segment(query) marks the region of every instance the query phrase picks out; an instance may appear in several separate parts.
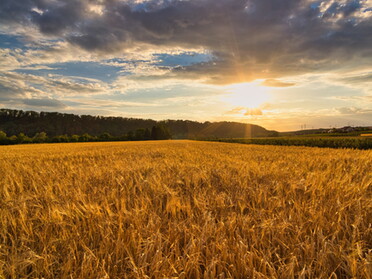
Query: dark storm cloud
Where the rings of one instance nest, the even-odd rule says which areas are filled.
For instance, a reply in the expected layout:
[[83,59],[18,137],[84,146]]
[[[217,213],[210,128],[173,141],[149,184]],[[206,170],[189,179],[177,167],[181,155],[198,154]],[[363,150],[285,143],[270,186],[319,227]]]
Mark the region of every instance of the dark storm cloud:
[[[252,80],[258,78],[276,79],[282,76],[316,72],[327,71],[349,65],[357,65],[359,60],[372,59],[371,13],[366,5],[367,1],[350,0],[340,1],[327,0],[323,1],[295,0],[233,0],[145,1],[139,4],[132,1],[106,0],[108,1],[80,0],[51,1],[33,0],[3,0],[0,5],[0,20],[5,23],[18,22],[35,24],[42,33],[58,35],[71,43],[89,51],[110,52],[126,49],[142,44],[151,45],[155,47],[202,47],[211,51],[217,61],[174,69],[167,77],[175,77],[193,78],[204,77],[208,81],[214,83],[226,83]],[[97,13],[90,12],[93,4],[101,11]]]
[[66,30],[66,29],[75,30],[77,23],[85,20],[86,5],[85,1],[71,0],[56,1],[40,0],[2,0],[0,7],[0,22],[7,23],[20,23],[25,25],[29,24],[33,24],[37,25],[42,33],[53,35],[57,35]]
[[47,8],[42,14],[37,12],[32,13],[32,21],[40,27],[40,31],[46,34],[58,34],[64,30],[75,27],[74,25],[84,16],[84,7],[83,2],[70,0],[69,1],[65,1],[63,5],[56,4]]

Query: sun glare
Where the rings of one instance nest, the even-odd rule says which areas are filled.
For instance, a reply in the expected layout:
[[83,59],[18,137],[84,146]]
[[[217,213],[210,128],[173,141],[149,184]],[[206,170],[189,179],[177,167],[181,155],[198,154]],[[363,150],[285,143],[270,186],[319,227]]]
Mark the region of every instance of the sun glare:
[[227,103],[236,106],[251,108],[257,108],[269,100],[270,97],[268,93],[268,88],[261,86],[256,83],[239,83],[241,84],[236,84],[228,86],[227,91],[231,94],[228,94],[224,100]]

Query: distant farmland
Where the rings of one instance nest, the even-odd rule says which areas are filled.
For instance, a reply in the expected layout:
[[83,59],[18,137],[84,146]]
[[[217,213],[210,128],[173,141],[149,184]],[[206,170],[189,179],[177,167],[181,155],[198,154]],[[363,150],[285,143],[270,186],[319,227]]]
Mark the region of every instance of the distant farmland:
[[295,146],[319,147],[334,148],[348,148],[359,149],[363,150],[372,149],[372,134],[363,134],[359,136],[340,136],[336,137],[322,136],[297,136],[277,137],[269,138],[271,137],[261,138],[239,138],[211,139],[210,141],[233,143],[249,144],[268,145]]
[[372,273],[372,232],[371,228],[372,208],[372,150],[361,150],[273,146],[239,145],[226,143],[181,141],[84,143],[0,146],[0,278],[249,278],[369,278]]

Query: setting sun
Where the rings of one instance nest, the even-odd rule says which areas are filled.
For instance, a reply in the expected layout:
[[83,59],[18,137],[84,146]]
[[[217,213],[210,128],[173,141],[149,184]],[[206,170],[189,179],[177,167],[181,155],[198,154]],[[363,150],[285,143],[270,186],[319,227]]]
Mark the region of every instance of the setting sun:
[[256,83],[239,83],[241,84],[236,84],[228,86],[227,90],[230,94],[224,97],[224,101],[229,104],[236,106],[244,107],[249,108],[257,108],[269,100],[270,97],[268,93],[268,89]]

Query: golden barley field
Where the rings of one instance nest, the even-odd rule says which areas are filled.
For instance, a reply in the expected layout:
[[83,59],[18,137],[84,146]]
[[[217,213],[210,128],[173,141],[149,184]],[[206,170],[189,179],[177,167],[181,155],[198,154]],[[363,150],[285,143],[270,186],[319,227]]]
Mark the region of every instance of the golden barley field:
[[0,146],[0,278],[372,278],[372,151],[294,147],[245,145],[186,141],[156,141],[150,142],[54,144],[7,146]]

